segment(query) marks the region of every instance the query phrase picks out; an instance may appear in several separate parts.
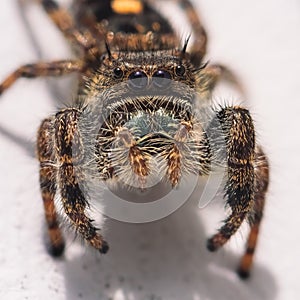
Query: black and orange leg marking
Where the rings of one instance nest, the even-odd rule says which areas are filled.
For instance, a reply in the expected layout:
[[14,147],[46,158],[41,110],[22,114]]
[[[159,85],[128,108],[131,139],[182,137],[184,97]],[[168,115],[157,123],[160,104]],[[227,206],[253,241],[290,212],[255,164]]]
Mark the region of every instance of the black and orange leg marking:
[[47,63],[42,63],[28,64],[20,67],[8,76],[0,85],[0,95],[6,90],[14,84],[18,79],[23,78],[31,78],[51,76],[60,76],[68,74],[75,72],[80,72],[83,67],[83,63],[79,60],[63,60],[59,61],[55,61]]
[[66,214],[77,231],[87,242],[101,253],[106,253],[108,250],[108,244],[104,241],[102,236],[98,233],[98,229],[92,224],[92,220],[87,216],[86,212],[88,205],[84,191],[84,175],[79,165],[81,163],[84,156],[84,152],[80,135],[77,129],[77,123],[80,115],[80,111],[76,109],[66,109],[56,114],[55,122],[54,126],[55,130],[55,141],[57,158],[59,165],[58,176],[60,184],[60,190],[61,200]]
[[44,208],[50,244],[48,249],[50,253],[54,256],[58,256],[62,254],[65,246],[63,237],[59,226],[56,209],[55,208],[54,200],[57,188],[56,182],[57,170],[55,166],[55,162],[53,144],[52,138],[53,138],[53,119],[45,119],[42,123],[38,132],[37,150],[40,163],[40,185]]
[[269,167],[267,159],[262,150],[259,147],[256,152],[256,156],[255,163],[256,167],[255,169],[256,185],[253,214],[249,219],[250,225],[250,231],[247,242],[245,254],[243,256],[237,271],[241,278],[248,278],[250,273],[251,268],[253,263],[253,259],[257,243],[261,222],[263,217],[263,213],[265,202],[265,198],[269,182]]
[[253,123],[250,115],[248,111],[239,107],[227,107],[218,112],[218,116],[223,130],[226,143],[228,171],[228,177],[225,189],[227,199],[227,203],[230,207],[232,211],[231,215],[226,219],[224,225],[219,229],[217,233],[208,240],[207,246],[210,251],[215,251],[225,244],[230,238],[239,228],[249,213],[253,208],[254,204],[255,182],[254,164],[255,154],[255,136]]
[[76,44],[84,50],[87,51],[96,46],[95,40],[90,33],[86,30],[83,34],[76,28],[74,19],[68,12],[68,11],[58,5],[56,1],[52,0],[38,0],[46,12],[57,27],[63,33],[67,39]]

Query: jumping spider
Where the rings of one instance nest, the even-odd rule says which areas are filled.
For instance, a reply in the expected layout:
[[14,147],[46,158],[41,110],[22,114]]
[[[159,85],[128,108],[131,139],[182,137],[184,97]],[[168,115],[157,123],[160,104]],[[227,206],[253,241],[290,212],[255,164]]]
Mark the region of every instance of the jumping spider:
[[[19,78],[32,78],[40,76],[60,76],[74,72],[78,73],[79,83],[77,96],[72,106],[64,109],[44,120],[38,130],[37,151],[40,164],[40,184],[51,247],[51,253],[56,256],[63,253],[64,241],[59,225],[54,200],[57,191],[66,215],[76,231],[91,245],[104,254],[110,249],[88,215],[89,204],[81,187],[85,180],[85,174],[81,170],[81,165],[87,157],[82,142],[84,138],[79,122],[86,111],[98,109],[99,120],[106,114],[106,118],[97,133],[97,141],[92,154],[97,165],[98,176],[101,180],[118,179],[134,174],[142,187],[151,171],[151,161],[154,156],[160,156],[165,166],[159,170],[174,188],[179,183],[183,172],[206,174],[210,171],[210,164],[213,154],[211,141],[204,130],[196,126],[197,118],[193,112],[202,103],[209,103],[214,86],[227,71],[222,66],[205,64],[203,60],[206,52],[206,34],[194,8],[189,0],[176,0],[187,16],[193,30],[193,43],[187,52],[188,40],[180,47],[180,40],[167,20],[153,8],[153,0],[76,0],[73,4],[73,16],[53,0],[38,0],[40,4],[58,28],[72,44],[78,55],[76,59],[28,64],[20,67],[0,84],[0,95]],[[217,233],[208,240],[207,246],[210,251],[215,251],[225,244],[247,218],[251,227],[246,249],[238,270],[240,277],[247,277],[251,267],[263,210],[268,181],[268,164],[265,155],[256,143],[253,122],[248,110],[237,106],[227,106],[214,110],[216,119],[219,123],[225,139],[225,153],[227,176],[225,188],[226,203],[231,209],[231,213]],[[165,132],[156,131],[144,133],[143,122],[149,115],[156,118]],[[122,158],[122,167],[127,168],[125,173],[117,173],[119,160],[111,156],[113,148]],[[95,126],[96,117],[91,124]]]

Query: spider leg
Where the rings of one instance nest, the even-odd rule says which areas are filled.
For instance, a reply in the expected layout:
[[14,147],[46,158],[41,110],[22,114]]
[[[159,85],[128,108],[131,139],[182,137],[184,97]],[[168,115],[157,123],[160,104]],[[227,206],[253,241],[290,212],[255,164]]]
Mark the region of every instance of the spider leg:
[[[191,58],[190,58],[195,67],[200,67],[203,62],[203,59],[206,53],[207,47],[207,35],[198,14],[190,0],[176,0],[182,8],[186,14],[191,25],[193,32],[194,41],[189,52],[190,52]],[[208,77],[212,76],[211,77],[211,83],[213,88],[219,80],[224,80],[228,82],[238,89],[239,92],[244,95],[245,94],[245,90],[241,83],[233,72],[227,67],[223,65],[219,64],[214,64],[205,69],[208,73]]]
[[217,81],[219,81],[223,80],[230,84],[234,87],[243,95],[245,95],[246,94],[244,86],[242,84],[235,74],[231,69],[224,65],[220,64],[213,64],[212,67],[218,75],[217,77]]
[[44,206],[46,222],[47,223],[49,239],[50,239],[49,251],[53,256],[58,256],[62,254],[64,249],[64,241],[59,225],[54,200],[57,188],[56,179],[57,173],[57,169],[55,165],[55,161],[53,145],[53,119],[45,119],[42,123],[38,132],[37,147],[38,156],[40,163],[40,185],[43,202]]
[[[194,41],[191,50],[191,60],[193,64],[197,67],[199,67],[201,63],[203,57],[205,56],[207,43],[207,35],[205,30],[199,18],[199,16],[190,0],[177,0],[173,2],[175,2],[181,7],[183,11],[186,15],[192,28]],[[147,3],[154,3],[158,0],[146,0]]]
[[199,20],[199,15],[192,4],[191,1],[187,0],[177,0],[177,1],[182,8],[185,13],[186,14],[192,28],[193,32],[194,41],[190,51],[191,55],[191,59],[192,63],[196,66],[200,66],[202,60],[206,53],[207,43],[207,35],[205,30],[200,19]]
[[217,233],[208,240],[207,246],[210,251],[214,251],[224,245],[239,228],[245,219],[252,210],[254,206],[255,186],[255,173],[254,169],[255,151],[255,135],[253,123],[250,115],[248,111],[239,107],[228,107],[220,110],[217,115],[225,136],[227,156],[228,172],[228,177],[225,189],[227,198],[227,204],[231,209],[231,215],[225,221],[223,226],[219,229]]
[[199,92],[201,99],[210,99],[214,88],[219,82],[223,80],[227,82],[237,89],[242,95],[245,95],[245,90],[243,86],[236,76],[233,71],[232,71],[227,67],[223,65],[219,64],[211,64],[213,65],[208,65],[201,69],[198,76],[197,81],[197,91]]
[[84,193],[84,176],[80,164],[84,156],[84,153],[80,135],[77,128],[78,119],[81,113],[78,109],[66,109],[56,114],[54,126],[55,132],[55,141],[56,153],[59,165],[58,176],[61,200],[66,214],[78,233],[92,246],[102,253],[106,253],[108,250],[108,244],[104,241],[102,236],[98,233],[98,229],[92,224],[92,220],[86,215],[86,210],[89,206]]
[[60,76],[72,73],[73,72],[80,72],[83,67],[82,61],[78,60],[59,60],[61,61],[56,61],[45,63],[44,62],[32,64],[28,64],[20,67],[8,76],[0,85],[0,95],[11,86],[20,78],[30,78],[50,76]]
[[256,151],[255,166],[256,187],[255,192],[255,201],[252,215],[249,219],[250,225],[250,231],[247,242],[246,249],[245,253],[242,258],[238,269],[238,273],[241,278],[245,278],[249,277],[249,273],[252,265],[258,237],[261,221],[262,220],[265,201],[265,196],[267,191],[269,180],[269,167],[267,159],[265,155],[259,147]]
[[68,39],[72,42],[76,44],[84,50],[87,51],[95,47],[96,43],[90,32],[86,31],[83,33],[78,30],[75,25],[75,22],[72,16],[54,0],[38,0],[46,12],[54,23],[58,28],[65,36]]

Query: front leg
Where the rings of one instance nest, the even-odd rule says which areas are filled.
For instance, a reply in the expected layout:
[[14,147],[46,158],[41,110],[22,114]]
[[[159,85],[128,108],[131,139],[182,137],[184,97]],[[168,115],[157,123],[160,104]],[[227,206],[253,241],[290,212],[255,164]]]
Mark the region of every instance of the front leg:
[[227,107],[218,112],[217,116],[221,124],[225,136],[228,168],[227,181],[225,189],[227,200],[227,205],[229,205],[232,211],[230,216],[226,219],[224,225],[219,229],[217,233],[208,240],[207,246],[210,251],[215,251],[225,244],[230,238],[239,228],[254,206],[255,182],[254,162],[255,158],[255,135],[253,123],[250,115],[248,111],[239,107]]
[[89,206],[83,189],[85,179],[80,165],[83,161],[84,155],[81,136],[78,130],[78,122],[81,112],[76,109],[66,109],[56,114],[55,126],[55,140],[57,156],[57,160],[59,165],[58,176],[61,200],[66,214],[78,233],[91,245],[102,253],[106,253],[108,250],[108,244],[104,241],[102,236],[98,233],[98,229],[92,224],[92,220],[88,217],[86,211]]
[[63,253],[65,245],[62,233],[59,226],[59,222],[55,205],[55,197],[57,189],[57,166],[54,147],[53,123],[55,119],[50,118],[43,121],[39,129],[37,137],[37,152],[40,163],[40,186],[44,207],[45,217],[48,231],[49,243],[48,251],[54,256],[59,256]]

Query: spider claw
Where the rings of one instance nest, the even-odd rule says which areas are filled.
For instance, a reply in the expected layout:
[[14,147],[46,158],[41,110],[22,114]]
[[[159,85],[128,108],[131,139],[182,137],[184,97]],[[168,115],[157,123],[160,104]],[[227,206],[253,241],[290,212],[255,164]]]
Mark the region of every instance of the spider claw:
[[206,245],[208,250],[211,252],[215,252],[219,248],[217,244],[216,246],[216,243],[215,243],[213,238],[211,238],[207,240],[207,245]]
[[242,279],[244,279],[244,280],[249,278],[250,276],[250,272],[248,270],[244,270],[240,268],[237,270],[237,272],[238,276]]
[[102,254],[106,254],[108,252],[109,248],[109,246],[107,242],[105,241],[103,241],[102,246],[99,250],[100,253]]
[[65,244],[63,243],[62,243],[58,245],[52,245],[52,244],[47,247],[47,250],[50,255],[54,257],[60,257],[63,253],[65,248]]

